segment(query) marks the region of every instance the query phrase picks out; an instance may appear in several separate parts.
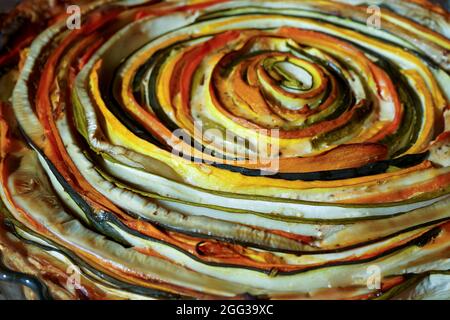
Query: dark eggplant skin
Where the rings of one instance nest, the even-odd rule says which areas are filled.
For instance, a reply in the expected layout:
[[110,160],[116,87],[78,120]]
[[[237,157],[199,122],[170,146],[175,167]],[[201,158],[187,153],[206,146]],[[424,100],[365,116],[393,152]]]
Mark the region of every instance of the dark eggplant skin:
[[37,300],[54,300],[50,293],[48,288],[42,281],[35,277],[30,275],[14,271],[9,270],[4,264],[2,260],[1,251],[0,254],[0,282],[7,282],[25,286],[31,289],[35,293]]
[[280,179],[291,181],[295,181],[299,180],[304,181],[327,181],[340,180],[374,175],[384,173],[391,166],[402,168],[405,168],[419,164],[426,159],[428,152],[420,154],[408,155],[396,159],[380,161],[368,164],[358,168],[354,168],[334,170],[305,173],[280,173],[272,174],[269,172],[244,168],[221,164],[212,164],[218,168],[240,173],[246,176],[264,176],[269,178]]
[[[20,222],[8,220],[6,223],[8,230],[24,243],[35,246],[45,251],[52,251],[57,252],[76,264],[77,265],[89,270],[97,276],[113,284],[121,289],[134,293],[158,299],[170,299],[174,300],[185,299],[192,299],[189,297],[170,293],[159,290],[152,289],[135,285],[131,285],[122,281],[116,279],[94,268],[72,253],[59,247],[57,244],[48,239],[44,239],[54,247],[47,246],[25,238],[20,235],[15,228],[20,228],[33,235],[39,237],[39,236],[32,231],[21,225]],[[85,276],[92,279],[87,273]],[[42,284],[42,286],[46,286]]]
[[[57,252],[83,268],[87,269],[98,277],[107,281],[121,289],[137,294],[159,299],[184,300],[191,300],[191,297],[176,295],[147,288],[128,284],[107,275],[89,265],[72,253],[58,247],[58,245],[46,239],[53,247],[47,246],[22,237],[17,231],[16,228],[22,229],[36,236],[33,231],[29,230],[19,222],[15,221],[6,220],[5,225],[12,234],[23,242],[29,245],[35,246],[45,251],[52,251]],[[3,264],[0,257],[0,281],[5,281],[27,286],[34,291],[39,300],[53,300],[48,287],[35,277],[21,273],[8,270]],[[434,239],[441,231],[439,227],[432,229],[420,237],[413,240],[409,243],[404,244],[401,248],[389,250],[382,255],[384,256],[412,245],[421,246],[425,245]],[[387,299],[392,296],[408,287],[413,285],[430,273],[419,275],[407,275],[407,280],[404,284],[395,287],[384,293],[378,295],[373,299]],[[255,296],[243,293],[242,297],[249,300],[267,299],[263,296]],[[293,273],[280,272],[277,270],[270,270],[267,274],[280,276]],[[328,264],[327,267],[331,267],[334,265],[352,264],[352,262],[344,262],[346,263]],[[94,279],[88,274],[84,274],[87,278]],[[358,261],[361,262],[368,262],[374,259],[365,259],[368,261]],[[225,266],[229,268],[234,266]]]
[[[422,247],[438,236],[442,230],[440,226],[436,226],[426,232],[420,236],[409,241],[402,245],[388,250],[377,256],[355,261],[349,261],[329,263],[324,265],[311,267],[300,270],[292,271],[281,271],[274,269],[268,270],[264,270],[253,267],[242,266],[213,262],[205,262],[189,252],[181,249],[157,239],[141,234],[134,230],[132,230],[125,226],[120,221],[116,225],[125,231],[135,236],[140,237],[146,240],[152,241],[167,245],[179,251],[193,259],[206,265],[220,267],[245,269],[269,275],[285,276],[299,274],[314,270],[322,269],[328,267],[366,263],[376,260],[407,248],[411,246],[415,246]],[[392,237],[402,233],[411,231],[418,228],[436,224],[440,222],[448,221],[448,218],[421,225],[417,227],[412,227],[380,239],[376,239],[361,245],[368,245],[384,239]],[[79,259],[74,255],[70,253],[65,254],[63,249],[62,253],[72,260],[85,266],[92,271],[98,273],[99,271],[91,267]],[[361,244],[347,247],[341,249],[316,252],[317,254],[332,253],[359,247]],[[111,221],[118,220],[113,216],[109,214],[107,220]],[[16,222],[9,224],[10,228],[14,231]],[[300,252],[287,252],[285,253],[299,254],[303,254]],[[315,252],[303,252],[306,254],[315,254]],[[114,279],[106,275],[105,274],[106,279]],[[47,247],[48,250],[56,250],[53,248]],[[20,237],[16,232],[12,232],[17,236]],[[277,252],[282,252],[284,251],[277,250]],[[34,232],[26,230],[30,232],[34,234]],[[58,248],[58,244],[54,245]],[[101,271],[98,275],[102,275]]]
[[62,186],[64,190],[76,204],[83,212],[88,220],[90,225],[106,236],[117,241],[123,245],[129,246],[128,242],[119,235],[115,230],[108,226],[106,226],[102,223],[105,218],[105,212],[95,212],[93,208],[85,201],[81,195],[76,192],[64,178],[54,165],[48,158],[43,151],[38,148],[34,143],[26,134],[22,127],[18,123],[18,127],[22,135],[29,146],[42,157],[54,175],[58,182]]

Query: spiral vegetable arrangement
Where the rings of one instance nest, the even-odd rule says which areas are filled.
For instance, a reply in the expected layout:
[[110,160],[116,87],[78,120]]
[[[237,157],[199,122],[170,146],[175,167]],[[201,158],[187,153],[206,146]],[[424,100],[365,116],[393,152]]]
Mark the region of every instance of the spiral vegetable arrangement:
[[[355,1],[100,1],[82,6],[80,29],[69,30],[64,13],[55,15],[44,32],[2,56],[2,83],[15,83],[2,89],[1,128],[1,196],[3,203],[0,246],[10,267],[31,273],[44,281],[55,298],[197,298],[332,299],[423,298],[449,283],[450,257],[450,108],[449,13],[424,1],[375,1],[382,8],[378,28],[367,23],[369,2]],[[79,270],[76,286],[71,286],[69,270]],[[378,271],[378,281],[373,281],[371,270]]]

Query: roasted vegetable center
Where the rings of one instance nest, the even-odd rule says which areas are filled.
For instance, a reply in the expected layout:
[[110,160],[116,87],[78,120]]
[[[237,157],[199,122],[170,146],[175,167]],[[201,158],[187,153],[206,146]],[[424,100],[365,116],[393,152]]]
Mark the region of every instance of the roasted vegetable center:
[[[364,1],[283,1],[205,0],[167,1],[123,0],[73,1],[80,11],[78,27],[75,12],[69,17],[59,1],[52,1],[45,15],[33,0],[26,0],[1,23],[0,59],[0,249],[8,267],[41,278],[55,298],[127,299],[157,298],[164,299],[351,299],[448,297],[450,258],[450,69],[449,12],[426,1],[375,1],[382,6],[382,16],[372,18]],[[42,23],[36,24],[33,17],[42,17]],[[378,17],[378,25],[368,23]]]

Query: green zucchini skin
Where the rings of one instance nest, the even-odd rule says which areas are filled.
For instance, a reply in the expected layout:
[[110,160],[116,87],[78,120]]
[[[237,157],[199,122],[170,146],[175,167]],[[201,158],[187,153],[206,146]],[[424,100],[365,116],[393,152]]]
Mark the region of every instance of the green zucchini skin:
[[[388,146],[390,157],[395,159],[397,156],[406,152],[417,139],[423,120],[423,111],[419,103],[420,99],[415,91],[408,82],[405,77],[405,76],[400,73],[399,68],[395,64],[372,50],[362,47],[355,43],[351,44],[377,59],[376,64],[388,73],[389,77],[395,82],[397,91],[401,102],[405,109],[401,123],[401,127],[393,134],[388,136],[380,142]],[[428,65],[433,68],[437,68],[434,63],[427,60]],[[421,55],[411,49],[410,51],[421,57]]]

